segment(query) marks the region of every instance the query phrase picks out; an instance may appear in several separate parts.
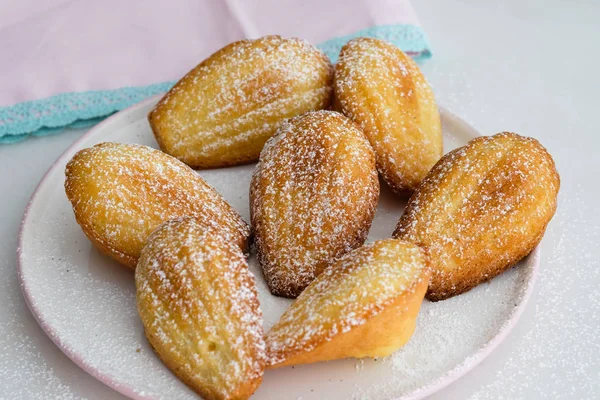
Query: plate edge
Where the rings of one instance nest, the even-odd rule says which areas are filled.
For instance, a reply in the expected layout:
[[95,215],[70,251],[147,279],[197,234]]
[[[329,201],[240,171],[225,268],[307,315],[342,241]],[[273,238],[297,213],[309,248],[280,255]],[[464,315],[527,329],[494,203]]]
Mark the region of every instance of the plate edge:
[[136,392],[135,388],[125,387],[118,383],[98,369],[86,364],[79,356],[62,343],[58,335],[54,330],[40,315],[41,315],[33,301],[28,287],[23,278],[23,253],[22,253],[24,233],[29,216],[30,209],[32,204],[45,184],[49,175],[64,159],[68,157],[79,144],[98,130],[103,129],[115,121],[121,112],[130,112],[143,107],[150,103],[155,102],[165,94],[159,94],[126,108],[121,111],[110,116],[96,125],[71,144],[48,168],[36,186],[26,206],[21,222],[18,234],[17,247],[17,274],[22,295],[31,313],[38,324],[55,345],[72,361],[81,369],[92,376],[105,385],[118,392],[128,397],[138,400],[153,400],[155,399]]
[[[164,94],[159,94],[129,107],[107,118],[95,126],[71,144],[48,168],[34,190],[26,206],[21,222],[18,235],[17,258],[17,273],[22,294],[29,309],[44,332],[59,349],[70,359],[83,370],[91,375],[110,388],[124,395],[137,400],[154,400],[154,398],[138,392],[133,388],[117,383],[110,377],[92,366],[88,365],[75,353],[62,343],[58,335],[40,315],[36,307],[33,303],[29,289],[23,280],[22,251],[24,232],[28,219],[31,205],[46,182],[49,174],[66,158],[70,155],[79,144],[91,135],[114,122],[122,113],[134,111],[158,100]],[[533,257],[531,276],[522,299],[518,306],[514,308],[507,321],[490,341],[458,365],[429,384],[416,389],[400,397],[394,399],[399,400],[419,400],[441,390],[462,377],[482,362],[503,341],[519,320],[530,298],[538,276],[540,257],[540,249],[539,245],[530,253],[529,257]],[[438,105],[439,112],[454,123],[459,125],[473,137],[482,136],[474,127],[446,108]]]

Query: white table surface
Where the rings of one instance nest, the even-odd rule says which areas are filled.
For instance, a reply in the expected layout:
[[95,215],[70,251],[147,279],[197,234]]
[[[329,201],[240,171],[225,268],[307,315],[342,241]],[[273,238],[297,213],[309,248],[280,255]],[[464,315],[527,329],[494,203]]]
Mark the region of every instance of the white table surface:
[[[423,70],[433,85],[440,103],[462,116],[485,135],[507,130],[538,138],[554,156],[562,179],[558,210],[544,238],[540,276],[531,299],[520,321],[504,342],[477,369],[430,398],[437,399],[483,399],[600,398],[600,264],[600,191],[598,174],[600,170],[600,131],[597,123],[600,111],[600,1],[542,1],[420,0],[413,2],[434,50],[434,57],[425,63]],[[0,399],[123,399],[121,395],[98,382],[74,364],[47,338],[30,313],[21,295],[16,272],[17,233],[25,206],[36,185],[52,162],[86,130],[71,130],[55,136],[31,139],[17,144],[0,146],[0,311]]]

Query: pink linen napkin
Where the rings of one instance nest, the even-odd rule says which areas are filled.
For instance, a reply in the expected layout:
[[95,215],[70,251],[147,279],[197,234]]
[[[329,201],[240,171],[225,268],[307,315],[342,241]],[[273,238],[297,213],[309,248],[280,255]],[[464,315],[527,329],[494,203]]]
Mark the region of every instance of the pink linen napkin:
[[4,0],[0,20],[0,137],[18,138],[44,128],[65,126],[79,120],[105,116],[145,97],[167,89],[170,85],[203,59],[226,44],[244,38],[254,38],[269,34],[302,37],[318,45],[334,59],[340,46],[351,37],[361,35],[378,36],[390,40],[415,56],[429,56],[427,43],[408,0],[222,0],[178,0],[172,1],[148,0],[114,0],[92,1],[60,0]]

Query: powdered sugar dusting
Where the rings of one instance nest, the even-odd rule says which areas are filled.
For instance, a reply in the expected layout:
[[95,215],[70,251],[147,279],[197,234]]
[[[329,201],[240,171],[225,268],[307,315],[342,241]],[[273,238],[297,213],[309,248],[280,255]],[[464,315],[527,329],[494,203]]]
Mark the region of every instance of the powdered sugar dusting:
[[552,158],[536,140],[511,133],[502,133],[494,136],[477,138],[467,145],[447,154],[437,163],[411,198],[394,234],[397,237],[427,246],[432,257],[433,274],[427,297],[433,300],[440,300],[468,290],[481,282],[489,280],[530,252],[540,242],[546,226],[554,214],[560,181]]
[[88,236],[110,255],[134,268],[147,236],[161,223],[172,218],[194,215],[201,221],[219,221],[222,225],[224,234],[231,235],[233,241],[245,248],[250,229],[233,208],[223,200],[219,194],[187,166],[174,158],[147,146],[112,143],[104,143],[78,152],[66,166],[65,190],[72,204],[77,219]]
[[227,165],[256,160],[265,142],[276,130],[283,120],[311,110],[323,109],[329,106],[332,95],[333,68],[325,55],[311,44],[301,39],[288,39],[277,36],[268,36],[255,40],[244,40],[230,44],[207,59],[189,73],[169,91],[152,112],[149,117],[162,149],[192,166],[203,167]]
[[272,293],[294,298],[336,257],[361,245],[366,238],[375,210],[379,189],[374,154],[368,142],[352,122],[338,113],[331,111],[315,111],[292,119],[284,123],[275,136],[267,142],[256,167],[251,186],[250,200],[253,226],[259,260]]
[[238,246],[215,233],[221,228],[216,224],[209,228],[192,218],[166,222],[153,233],[144,249],[136,270],[137,306],[149,340],[159,355],[174,372],[202,394],[210,397],[217,395],[227,398],[234,395],[241,387],[253,381],[257,384],[262,376],[265,360],[262,321],[254,279]]
[[270,364],[278,364],[297,354],[311,351],[321,344],[334,338],[338,335],[349,331],[354,327],[367,323],[369,319],[378,314],[395,299],[413,290],[427,265],[424,252],[417,246],[389,238],[364,246],[342,256],[330,266],[304,290],[267,335],[267,352]]
[[376,152],[378,169],[385,181],[396,191],[413,191],[442,154],[442,138],[440,119],[432,90],[413,60],[396,47],[381,40],[370,38],[358,38],[347,43],[342,50],[336,67],[335,80],[336,98],[345,114],[362,128]]

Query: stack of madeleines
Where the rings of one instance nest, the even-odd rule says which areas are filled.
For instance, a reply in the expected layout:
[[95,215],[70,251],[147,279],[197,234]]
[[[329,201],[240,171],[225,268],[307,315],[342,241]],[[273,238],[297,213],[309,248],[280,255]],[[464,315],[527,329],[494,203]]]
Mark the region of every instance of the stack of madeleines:
[[[65,188],[78,222],[95,247],[135,271],[138,309],[148,340],[164,363],[185,383],[206,399],[246,399],[258,388],[266,368],[351,357],[375,357],[389,355],[410,340],[423,297],[435,302],[463,293],[514,265],[537,245],[555,211],[560,182],[552,158],[536,140],[509,133],[479,138],[443,156],[440,118],[432,90],[414,62],[396,47],[379,39],[357,38],[344,45],[335,68],[324,54],[306,41],[271,36],[231,43],[202,62],[175,85],[149,114],[150,124],[162,151],[139,145],[104,143],[79,151],[67,165]],[[258,160],[250,188],[251,229],[224,199],[190,168],[224,167]],[[379,197],[379,176],[399,196],[412,195],[392,237],[364,245]],[[273,295],[297,299],[265,336],[255,282],[246,260],[252,236],[264,277]]]

